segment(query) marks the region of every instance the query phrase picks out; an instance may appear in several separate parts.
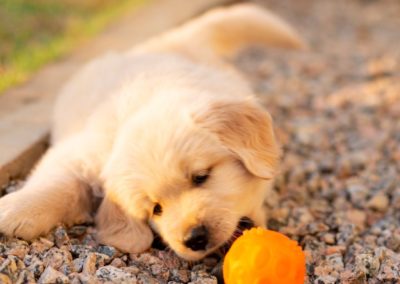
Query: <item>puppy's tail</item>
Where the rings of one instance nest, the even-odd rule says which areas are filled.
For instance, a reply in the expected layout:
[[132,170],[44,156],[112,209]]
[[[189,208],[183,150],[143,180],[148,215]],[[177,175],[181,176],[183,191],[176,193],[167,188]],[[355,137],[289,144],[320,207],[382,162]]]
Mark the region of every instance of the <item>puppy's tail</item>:
[[214,9],[195,19],[175,29],[160,36],[150,40],[135,48],[133,52],[163,52],[161,51],[176,52],[186,55],[195,60],[214,60],[218,57],[228,57],[233,55],[241,49],[249,45],[255,45],[270,46],[288,48],[304,48],[305,44],[301,37],[288,24],[278,17],[265,9],[253,4],[238,4],[233,6]]

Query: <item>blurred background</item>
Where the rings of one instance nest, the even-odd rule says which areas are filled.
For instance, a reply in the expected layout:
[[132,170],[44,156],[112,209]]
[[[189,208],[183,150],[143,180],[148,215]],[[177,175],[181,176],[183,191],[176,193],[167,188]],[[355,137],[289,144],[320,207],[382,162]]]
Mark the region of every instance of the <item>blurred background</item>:
[[[198,0],[188,1],[166,0],[62,0],[58,1],[50,0],[0,0],[0,93],[26,80],[38,68],[65,54],[105,29],[109,24],[117,21],[127,13],[153,2],[162,2],[164,6],[170,3],[171,9],[176,11],[176,15],[180,14],[184,6],[194,6],[203,1],[204,9],[213,5],[231,3],[240,1],[218,0]],[[281,15],[301,31],[316,51],[323,51],[337,49],[346,49],[349,54],[356,48],[358,53],[371,53],[374,46],[378,47],[376,54],[389,46],[396,48],[399,37],[399,0],[339,0],[335,1],[319,0],[255,0],[254,2],[267,6]],[[165,19],[158,19],[161,26]],[[319,27],[318,33],[314,31]],[[391,62],[392,67],[396,64]]]
[[0,93],[13,85],[23,82],[31,73],[44,64],[71,50],[75,46],[99,32],[107,25],[125,12],[141,5],[150,0],[64,0],[60,1],[48,0],[1,0],[0,5]]

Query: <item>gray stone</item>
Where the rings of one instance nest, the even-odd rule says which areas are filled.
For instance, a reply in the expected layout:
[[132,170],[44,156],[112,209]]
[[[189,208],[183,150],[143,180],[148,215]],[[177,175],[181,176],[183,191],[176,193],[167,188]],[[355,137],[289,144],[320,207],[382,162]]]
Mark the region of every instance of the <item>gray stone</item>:
[[338,278],[331,275],[323,275],[325,276],[320,276],[315,279],[314,282],[316,284],[334,284],[338,283]]
[[389,198],[384,194],[377,194],[370,199],[367,204],[368,208],[382,212],[384,212],[388,209],[389,203]]
[[32,243],[30,247],[30,252],[33,254],[41,254],[45,252],[47,250],[54,246],[54,243],[50,241],[43,238],[39,239],[41,240],[37,240],[33,242]]
[[192,271],[190,275],[190,280],[192,280],[188,283],[193,284],[217,284],[217,280],[216,278],[205,271],[203,270],[200,270],[196,271]]
[[92,252],[88,254],[83,264],[82,272],[86,274],[90,274],[91,275],[95,273],[98,267],[104,266],[107,260],[108,262],[109,258],[107,255]]
[[0,273],[0,283],[5,284],[12,284],[12,282],[10,278],[6,274]]
[[95,273],[97,269],[96,267],[97,257],[95,253],[89,253],[86,258],[83,264],[82,271],[83,273],[88,274],[93,274]]
[[122,267],[121,269],[126,272],[128,273],[138,275],[141,270],[140,268],[136,266],[131,264],[132,265],[130,265],[126,267]]
[[56,244],[59,248],[65,245],[68,245],[70,240],[66,230],[65,228],[60,226],[61,227],[57,227],[54,233],[55,241]]
[[79,273],[79,278],[80,284],[98,284],[102,283],[95,275],[91,275],[82,273],[80,275]]
[[111,260],[112,259],[116,256],[118,252],[117,251],[114,247],[110,246],[99,246],[97,250],[97,252],[108,256]]
[[104,281],[110,281],[114,283],[138,283],[138,282],[135,275],[131,273],[129,273],[121,269],[108,265],[109,266],[104,266],[100,268],[96,271],[96,276],[99,280]]
[[85,258],[77,258],[73,260],[74,271],[77,272],[82,272],[83,266],[85,262]]
[[44,265],[42,261],[36,256],[33,256],[31,260],[30,259],[29,264],[27,267],[28,270],[33,273],[34,277],[39,278],[42,273],[43,273],[44,269]]
[[22,270],[18,275],[18,277],[16,281],[15,280],[15,284],[32,284],[36,283],[35,278],[32,272],[31,272],[27,270]]
[[189,282],[190,278],[190,271],[189,271],[185,269],[173,269],[171,272],[171,277],[173,280],[186,283]]
[[127,266],[125,262],[120,258],[117,258],[113,259],[111,263],[110,264],[110,265],[118,268],[125,267]]
[[355,262],[355,269],[356,271],[365,275],[369,277],[376,277],[374,276],[378,273],[380,266],[380,262],[378,258],[375,255],[371,254],[364,253],[362,254],[356,255]]
[[50,284],[57,283],[61,284],[62,283],[69,283],[69,280],[67,276],[49,266],[50,267],[47,267],[41,276],[38,281],[38,284]]
[[25,266],[25,265],[18,257],[9,255],[3,262],[0,266],[0,273],[7,275],[11,280],[13,283],[17,280],[19,272],[26,267]]
[[137,283],[140,284],[160,284],[160,280],[159,282],[155,277],[152,276],[148,273],[144,271],[143,271],[137,275]]
[[27,254],[29,250],[28,243],[24,241],[18,240],[17,241],[12,243],[11,246],[7,249],[6,254],[7,255],[13,255],[19,258],[20,259],[24,259],[25,255]]
[[50,266],[57,270],[64,264],[66,263],[70,263],[72,261],[72,257],[70,252],[63,249],[59,249],[59,248],[54,247],[52,248],[46,252],[43,258],[43,262],[46,267]]

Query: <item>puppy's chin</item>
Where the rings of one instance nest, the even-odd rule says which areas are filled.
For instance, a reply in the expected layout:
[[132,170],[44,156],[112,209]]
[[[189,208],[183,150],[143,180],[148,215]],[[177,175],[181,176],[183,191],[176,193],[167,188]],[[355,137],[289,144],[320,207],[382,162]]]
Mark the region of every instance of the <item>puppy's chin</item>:
[[169,245],[170,247],[179,257],[188,261],[197,261],[202,259],[208,255],[213,253],[217,251],[222,247],[224,247],[226,243],[230,242],[230,241],[236,233],[236,229],[233,234],[228,234],[225,236],[219,241],[214,241],[214,244],[208,246],[208,248],[204,250],[194,251],[179,243],[170,243]]
[[181,258],[188,261],[198,261],[200,260],[209,254],[215,249],[207,251],[193,251],[189,249],[184,249],[180,250],[174,250],[177,255]]
[[228,236],[227,240],[225,242],[221,242],[221,244],[217,245],[216,246],[206,250],[198,251],[194,251],[183,247],[179,249],[173,249],[174,251],[179,257],[188,261],[198,261],[215,252],[219,252],[219,250],[223,248],[228,243],[233,243],[230,241],[233,237]]

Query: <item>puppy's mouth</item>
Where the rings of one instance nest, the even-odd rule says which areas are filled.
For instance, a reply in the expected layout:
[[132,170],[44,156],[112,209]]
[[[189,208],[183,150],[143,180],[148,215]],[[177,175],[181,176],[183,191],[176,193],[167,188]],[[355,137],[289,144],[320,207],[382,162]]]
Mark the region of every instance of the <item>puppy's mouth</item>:
[[[235,230],[230,238],[224,243],[216,249],[214,249],[210,256],[218,258],[224,257],[236,239],[240,237],[243,233],[243,231],[253,228],[255,226],[253,221],[250,218],[246,217],[242,217],[239,221],[237,225]],[[164,250],[168,247],[160,235],[153,231],[154,237],[153,243],[152,244],[152,248],[155,248],[160,250]]]
[[243,231],[253,228],[255,226],[253,221],[250,218],[246,217],[242,217],[239,221],[235,230],[230,239],[221,246],[218,250],[219,254],[223,256],[225,255],[232,245],[236,239],[240,237],[243,233]]

